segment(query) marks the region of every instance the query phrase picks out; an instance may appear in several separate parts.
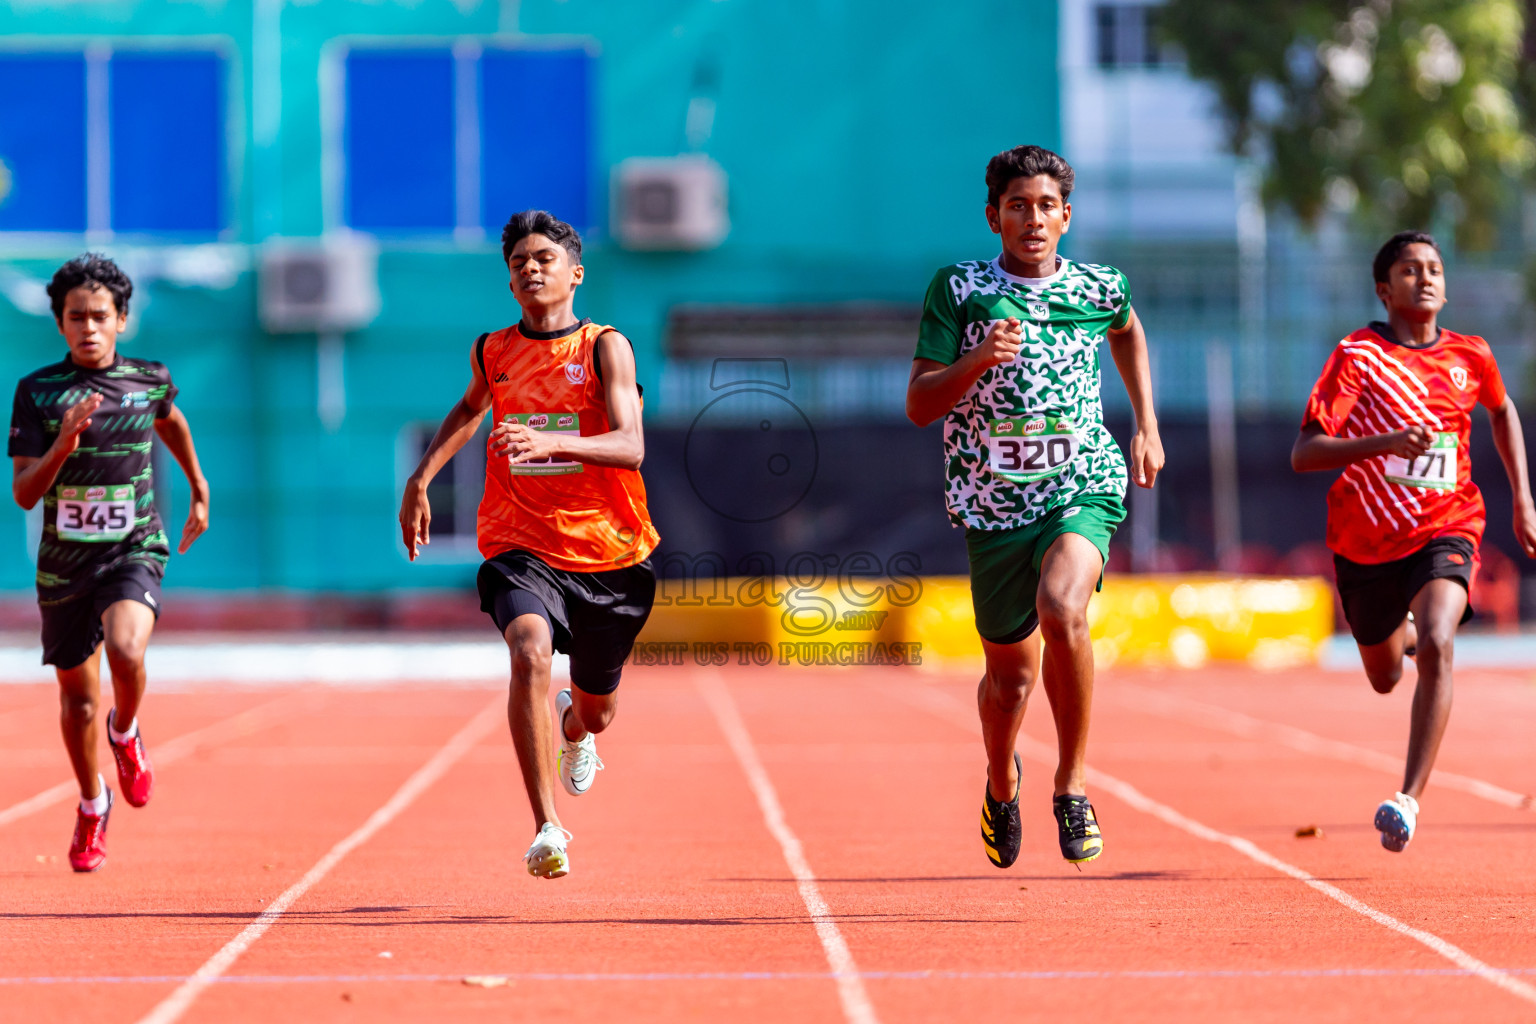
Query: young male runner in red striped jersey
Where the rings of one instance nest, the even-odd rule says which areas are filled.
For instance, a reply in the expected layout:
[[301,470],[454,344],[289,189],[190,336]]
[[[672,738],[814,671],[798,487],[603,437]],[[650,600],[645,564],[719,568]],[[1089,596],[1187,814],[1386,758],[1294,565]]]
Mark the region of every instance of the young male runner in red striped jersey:
[[1291,462],[1296,471],[1345,470],[1329,491],[1327,544],[1334,553],[1339,594],[1369,680],[1376,692],[1389,693],[1400,680],[1404,655],[1416,657],[1418,668],[1403,789],[1378,807],[1374,821],[1386,850],[1401,852],[1414,835],[1420,800],[1448,720],[1452,696],[1452,656],[1455,630],[1472,615],[1470,598],[1485,521],[1484,502],[1470,475],[1469,443],[1473,405],[1489,409],[1495,442],[1514,494],[1514,532],[1526,554],[1536,559],[1536,521],[1519,418],[1486,340],[1441,329],[1436,320],[1447,299],[1443,261],[1431,235],[1402,231],[1380,248],[1373,265],[1376,291],[1388,317],[1352,333],[1335,348],[1311,394]]

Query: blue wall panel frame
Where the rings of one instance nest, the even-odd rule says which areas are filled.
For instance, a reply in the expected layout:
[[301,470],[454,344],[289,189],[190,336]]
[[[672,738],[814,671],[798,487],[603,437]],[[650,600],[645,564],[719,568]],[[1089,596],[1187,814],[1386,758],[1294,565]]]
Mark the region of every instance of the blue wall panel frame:
[[225,109],[226,62],[217,52],[182,50],[174,51],[117,51],[109,63],[111,163],[111,227],[117,232],[216,235],[226,226]]
[[0,161],[4,162],[10,191],[0,201],[0,231],[83,233],[86,227],[86,124],[85,61],[81,53],[39,54],[0,53]]
[[346,222],[355,229],[387,233],[452,232],[456,223],[455,191],[454,60],[449,49],[420,50],[353,50],[346,58]]
[[498,236],[510,213],[529,208],[545,209],[583,231],[591,226],[590,195],[593,151],[591,102],[595,61],[586,49],[485,49],[480,60],[482,223],[488,233]]

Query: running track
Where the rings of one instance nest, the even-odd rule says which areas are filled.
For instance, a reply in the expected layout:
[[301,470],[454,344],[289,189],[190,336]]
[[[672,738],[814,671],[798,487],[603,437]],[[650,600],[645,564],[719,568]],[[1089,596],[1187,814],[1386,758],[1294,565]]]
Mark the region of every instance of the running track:
[[[1536,689],[1531,672],[1463,672],[1441,764],[1454,784],[1430,787],[1419,836],[1404,856],[1383,852],[1369,821],[1375,804],[1394,790],[1412,683],[1380,698],[1356,674],[1120,671],[1101,673],[1090,762],[1108,853],[1080,873],[1059,859],[1049,812],[1049,714],[1040,692],[1026,720],[1023,855],[1009,872],[990,867],[976,834],[982,767],[973,712],[974,674],[901,670],[647,669],[627,672],[619,718],[599,746],[609,768],[583,800],[561,799],[572,842],[573,875],[553,882],[528,878],[519,860],[533,833],[495,691],[457,688],[202,690],[151,695],[143,720],[161,771],[152,805],[115,810],[105,869],[75,877],[65,862],[73,796],[45,796],[67,778],[50,686],[0,686],[0,1021],[356,1021],[562,1019],[601,1021],[954,1021],[970,1019],[1133,1021],[1536,1021],[1536,815],[1519,805],[1536,787]],[[494,976],[496,988],[464,984],[465,976]],[[1324,839],[1295,838],[1306,825],[1320,825]]]

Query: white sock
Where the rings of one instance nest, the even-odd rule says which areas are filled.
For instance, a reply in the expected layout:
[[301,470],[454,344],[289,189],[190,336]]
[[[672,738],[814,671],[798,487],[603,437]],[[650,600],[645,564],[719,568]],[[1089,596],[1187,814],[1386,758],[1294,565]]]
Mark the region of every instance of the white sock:
[[120,745],[129,741],[138,733],[138,725],[136,716],[127,729],[120,732],[115,726],[115,710],[109,724],[109,735],[114,742]]
[[81,811],[92,816],[99,817],[106,813],[109,803],[108,793],[104,778],[98,773],[98,795],[93,799],[82,797],[79,805]]

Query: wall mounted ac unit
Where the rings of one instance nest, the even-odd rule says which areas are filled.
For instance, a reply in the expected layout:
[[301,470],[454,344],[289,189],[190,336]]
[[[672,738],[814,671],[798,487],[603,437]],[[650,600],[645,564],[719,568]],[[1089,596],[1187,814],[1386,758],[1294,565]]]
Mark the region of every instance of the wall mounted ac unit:
[[666,158],[630,158],[615,166],[612,181],[612,234],[623,247],[634,250],[673,251],[695,251],[714,248],[723,241],[729,230],[726,174],[720,166],[703,154]]
[[273,242],[262,251],[258,285],[260,318],[265,329],[274,333],[316,332],[344,332],[365,327],[377,317],[380,308],[376,249],[358,242],[329,240],[317,243]]

